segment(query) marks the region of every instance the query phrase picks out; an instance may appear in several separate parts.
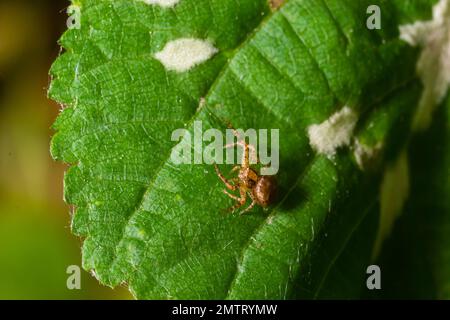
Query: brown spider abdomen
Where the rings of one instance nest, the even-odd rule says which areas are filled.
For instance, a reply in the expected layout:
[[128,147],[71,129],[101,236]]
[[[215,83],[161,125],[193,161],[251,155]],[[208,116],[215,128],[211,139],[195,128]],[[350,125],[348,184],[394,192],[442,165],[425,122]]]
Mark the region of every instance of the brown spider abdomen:
[[274,176],[262,176],[257,182],[255,186],[252,191],[253,196],[255,201],[262,207],[266,207],[273,203],[275,199],[276,194],[277,186],[276,180]]

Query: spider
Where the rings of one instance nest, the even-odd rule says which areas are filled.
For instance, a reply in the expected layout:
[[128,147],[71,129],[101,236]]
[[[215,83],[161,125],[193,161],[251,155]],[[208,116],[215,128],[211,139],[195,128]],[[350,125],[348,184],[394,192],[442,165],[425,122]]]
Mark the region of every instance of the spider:
[[[249,160],[250,154],[249,150],[252,149],[252,154],[256,159],[256,163],[259,163],[253,146],[249,145],[244,141],[239,141],[236,143],[224,147],[233,147],[240,144],[244,149],[242,164],[234,167],[231,172],[239,171],[237,177],[228,180],[220,171],[216,163],[214,164],[216,173],[221,180],[230,191],[234,191],[239,190],[239,196],[236,196],[230,193],[225,189],[223,191],[226,195],[237,202],[235,205],[227,210],[231,212],[234,212],[241,207],[244,206],[247,201],[247,195],[251,198],[252,202],[245,210],[240,213],[241,215],[246,213],[253,209],[256,204],[264,208],[273,203],[276,193],[277,186],[275,176],[260,176],[255,170],[250,167],[250,162]],[[233,130],[234,134],[238,137],[237,132]]]

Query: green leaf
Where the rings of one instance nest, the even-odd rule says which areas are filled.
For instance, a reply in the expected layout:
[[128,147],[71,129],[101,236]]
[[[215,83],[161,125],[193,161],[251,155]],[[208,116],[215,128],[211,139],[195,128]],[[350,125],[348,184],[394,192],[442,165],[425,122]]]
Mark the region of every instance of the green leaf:
[[381,298],[408,299],[450,299],[450,272],[448,267],[450,263],[450,214],[448,196],[450,192],[449,178],[450,174],[450,111],[450,98],[438,110],[431,129],[415,138],[410,151],[411,166],[410,171],[414,173],[411,178],[411,195],[402,215],[385,247],[385,251],[381,257],[379,263],[384,275]]
[[[264,1],[250,1],[238,6],[236,2],[210,1],[183,1],[174,9],[165,9],[138,1],[80,1],[74,2],[81,12],[81,30],[70,29],[60,41],[67,51],[53,65],[51,73],[54,77],[49,96],[64,104],[65,108],[54,126],[57,132],[52,141],[52,153],[55,159],[77,164],[68,171],[65,178],[65,197],[67,202],[78,207],[73,219],[73,230],[76,235],[88,236],[83,246],[83,261],[85,269],[94,269],[101,282],[114,285],[124,280],[122,275],[111,271],[117,256],[117,247],[123,236],[127,222],[142,202],[147,189],[155,181],[158,170],[167,159],[173,144],[170,140],[171,132],[188,122],[197,109],[200,97],[204,96],[226,62],[226,57],[243,41],[268,11]],[[212,38],[221,52],[209,61],[188,73],[180,74],[169,72],[152,56],[161,50],[168,41],[184,37]]]
[[[81,11],[81,30],[68,30],[60,42],[67,51],[53,64],[50,96],[66,106],[54,125],[56,132],[52,142],[52,154],[55,159],[72,164],[65,177],[65,199],[76,208],[72,223],[73,233],[83,237],[83,265],[103,283],[113,287],[125,281],[136,298],[204,299],[356,297],[360,295],[366,268],[369,263],[377,227],[379,173],[387,160],[394,158],[408,142],[412,115],[420,95],[420,85],[414,74],[418,51],[398,39],[398,25],[410,15],[417,16],[414,5],[388,1],[375,1],[386,14],[381,31],[366,29],[366,9],[374,1],[356,0],[289,0],[278,10],[271,13],[265,1],[181,0],[173,9],[131,0],[105,1],[82,0],[73,2]],[[267,211],[257,208],[244,216],[220,214],[233,203],[221,191],[222,185],[211,165],[176,165],[171,160],[172,130],[185,127],[194,135],[194,121],[202,121],[203,130],[214,128],[225,129],[230,121],[235,128],[280,129],[279,201]],[[355,137],[369,150],[383,146],[377,161],[369,157],[369,169],[362,163],[353,138],[351,146],[338,149],[334,156],[321,154],[312,149],[308,134],[310,126],[319,124],[346,109],[357,119]],[[160,54],[170,42],[186,38],[202,40],[218,50],[187,71],[167,69]],[[342,283],[351,278],[351,285],[338,288],[339,275]]]

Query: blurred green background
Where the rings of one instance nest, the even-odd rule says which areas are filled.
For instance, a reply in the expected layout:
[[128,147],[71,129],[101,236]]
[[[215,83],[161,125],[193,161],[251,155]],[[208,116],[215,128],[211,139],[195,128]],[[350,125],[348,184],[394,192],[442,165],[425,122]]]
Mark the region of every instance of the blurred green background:
[[59,106],[47,99],[46,94],[49,83],[48,71],[52,62],[59,55],[60,51],[57,41],[66,28],[66,11],[69,1],[57,0],[0,0],[0,299],[92,299],[131,298],[125,288],[111,289],[100,285],[89,273],[82,271],[81,278],[81,290],[68,290],[66,284],[67,277],[66,270],[69,265],[81,265],[81,240],[70,234],[70,209],[63,201],[63,177],[65,166],[52,160],[49,153],[49,143],[52,133],[51,126],[59,111]]

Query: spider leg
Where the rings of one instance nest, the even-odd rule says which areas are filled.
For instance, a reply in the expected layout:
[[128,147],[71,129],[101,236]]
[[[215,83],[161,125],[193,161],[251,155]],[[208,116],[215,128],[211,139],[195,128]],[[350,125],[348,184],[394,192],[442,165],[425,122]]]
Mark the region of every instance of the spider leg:
[[260,161],[255,148],[253,145],[248,145],[248,147],[250,151],[249,158],[249,162],[252,164],[256,164],[260,163]]
[[240,213],[240,215],[242,215],[248,212],[254,208],[257,203],[256,199],[255,198],[251,192],[248,193],[248,194],[252,201],[252,202],[245,210]]
[[248,144],[244,141],[239,141],[237,142],[225,145],[224,148],[232,148],[236,146],[240,146],[243,147],[244,152],[243,154],[241,163],[245,166],[248,167],[250,162],[253,164],[255,164],[259,163],[259,159],[257,155],[256,148],[252,145]]
[[224,184],[225,184],[228,189],[233,191],[237,189],[237,186],[231,184],[224,176],[220,171],[217,165],[218,164],[214,164],[215,169],[216,173]]
[[242,166],[246,168],[250,167],[249,166],[249,145],[244,142],[243,149],[244,147],[244,152],[242,162]]
[[227,144],[224,146],[224,150],[225,149],[231,148],[235,146],[240,145],[239,142],[234,142],[236,143]]
[[229,212],[233,212],[244,205],[246,203],[247,199],[247,193],[242,189],[240,189],[240,198],[237,199],[238,203],[228,209]]
[[234,166],[230,172],[231,173],[235,172],[236,171],[240,170],[240,166],[238,165],[236,166]]
[[230,193],[225,189],[223,191],[224,195],[225,194],[232,199],[238,202],[242,201],[241,200],[241,198],[234,195]]
[[244,211],[240,212],[240,215],[243,215],[253,209],[256,204],[256,202],[254,199],[252,202]]

